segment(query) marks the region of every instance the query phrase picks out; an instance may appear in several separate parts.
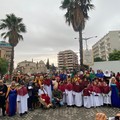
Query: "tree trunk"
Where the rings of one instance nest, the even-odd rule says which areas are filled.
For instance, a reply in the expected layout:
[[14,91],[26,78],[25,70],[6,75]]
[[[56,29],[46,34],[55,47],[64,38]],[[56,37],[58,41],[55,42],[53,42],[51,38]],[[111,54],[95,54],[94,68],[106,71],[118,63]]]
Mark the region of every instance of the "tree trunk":
[[11,56],[10,65],[10,81],[12,79],[12,75],[14,66],[14,46],[12,46]]
[[82,34],[82,30],[80,28],[79,33],[79,47],[80,59],[80,65],[82,69],[83,67],[83,45]]

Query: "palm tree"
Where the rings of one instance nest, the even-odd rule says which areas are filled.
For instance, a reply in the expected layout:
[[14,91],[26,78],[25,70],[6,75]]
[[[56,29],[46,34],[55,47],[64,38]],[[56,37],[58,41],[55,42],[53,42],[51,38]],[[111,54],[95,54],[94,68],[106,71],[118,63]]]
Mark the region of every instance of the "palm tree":
[[68,25],[71,25],[71,23],[75,32],[79,32],[79,46],[80,58],[80,63],[82,68],[83,66],[83,46],[82,35],[82,31],[85,27],[85,23],[87,19],[88,21],[89,15],[88,17],[88,12],[89,10],[94,8],[94,6],[95,5],[91,4],[91,0],[63,0],[62,2],[62,6],[61,4],[60,8],[68,10],[67,11],[65,15],[66,21],[67,24],[68,22]]
[[7,14],[5,19],[2,19],[0,25],[0,30],[6,30],[6,32],[4,32],[1,34],[1,38],[2,36],[5,40],[7,37],[10,44],[12,47],[11,55],[10,66],[10,76],[11,76],[13,71],[14,55],[14,48],[18,43],[20,40],[23,40],[23,35],[22,37],[21,33],[25,33],[26,32],[26,28],[24,24],[22,22],[23,19],[19,17],[17,17],[13,14]]

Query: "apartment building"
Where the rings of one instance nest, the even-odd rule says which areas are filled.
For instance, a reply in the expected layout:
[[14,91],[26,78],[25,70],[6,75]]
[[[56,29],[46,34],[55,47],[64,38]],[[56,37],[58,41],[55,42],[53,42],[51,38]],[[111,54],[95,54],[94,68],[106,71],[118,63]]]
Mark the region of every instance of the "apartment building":
[[0,57],[3,58],[4,58],[10,62],[11,56],[11,54],[12,48],[10,44],[4,41],[0,41]]
[[78,67],[78,57],[76,53],[71,50],[66,50],[64,51],[60,51],[58,54],[58,67],[60,70],[64,68],[68,69],[69,70],[77,69]]
[[96,43],[92,46],[93,54],[93,58],[95,58],[99,57],[103,59],[104,60],[108,61],[109,53],[110,53],[115,49],[120,50],[120,31],[109,31],[109,33],[107,34]]

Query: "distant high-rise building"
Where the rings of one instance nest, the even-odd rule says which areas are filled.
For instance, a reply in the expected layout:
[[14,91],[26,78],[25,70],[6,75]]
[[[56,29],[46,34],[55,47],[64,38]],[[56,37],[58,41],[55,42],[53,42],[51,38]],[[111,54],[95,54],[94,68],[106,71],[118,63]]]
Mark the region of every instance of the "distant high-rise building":
[[95,58],[99,57],[103,59],[104,60],[108,61],[109,53],[113,52],[114,49],[119,50],[120,50],[120,31],[110,31],[109,33],[105,35],[105,36],[92,46],[93,54],[93,58]]
[[63,51],[60,51],[58,54],[58,67],[60,70],[65,68],[71,70],[79,68],[78,67],[78,57],[76,53],[71,50],[67,50]]

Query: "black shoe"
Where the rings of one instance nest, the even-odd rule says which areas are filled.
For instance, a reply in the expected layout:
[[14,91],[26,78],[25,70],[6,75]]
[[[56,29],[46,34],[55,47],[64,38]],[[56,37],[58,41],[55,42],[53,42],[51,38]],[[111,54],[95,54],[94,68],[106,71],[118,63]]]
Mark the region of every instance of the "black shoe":
[[27,112],[26,110],[24,114],[27,114]]
[[20,116],[23,116],[22,112],[21,114],[20,112]]
[[53,109],[57,108],[55,107],[57,106],[53,106]]
[[72,105],[73,109],[75,106],[76,105]]
[[67,105],[67,107],[72,107],[69,105]]
[[6,114],[3,114],[3,116],[6,116]]

